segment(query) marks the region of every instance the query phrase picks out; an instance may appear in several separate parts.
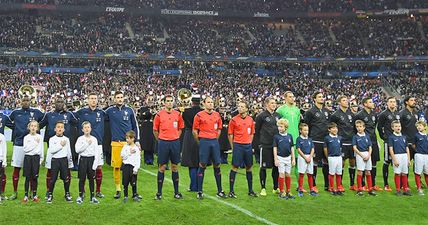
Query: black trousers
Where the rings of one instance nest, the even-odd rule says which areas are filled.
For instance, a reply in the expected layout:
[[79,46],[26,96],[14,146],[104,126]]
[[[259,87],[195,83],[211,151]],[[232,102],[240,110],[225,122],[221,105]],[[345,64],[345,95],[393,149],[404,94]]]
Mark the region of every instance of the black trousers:
[[79,182],[79,196],[83,198],[84,188],[85,182],[87,177],[89,184],[91,199],[94,197],[94,188],[95,172],[92,168],[95,158],[94,156],[90,157],[85,157],[81,156],[79,160],[79,168],[78,172]]
[[29,197],[28,196],[29,189],[30,183],[31,182],[32,189],[34,197],[37,193],[38,184],[38,180],[40,165],[40,155],[25,155],[24,159],[23,168],[23,175],[26,179],[25,180],[25,187],[24,185],[25,191],[25,196]]
[[128,186],[131,185],[132,189],[133,196],[135,196],[137,193],[137,175],[132,173],[134,168],[132,165],[128,164],[124,164],[122,167],[122,183],[124,187],[124,197],[128,197]]
[[55,186],[55,184],[58,178],[59,174],[62,181],[63,179],[64,185],[64,189],[66,194],[70,192],[69,191],[70,177],[68,177],[68,161],[67,157],[63,157],[65,158],[52,158],[51,165],[52,176],[51,183],[49,190],[49,191],[52,196]]

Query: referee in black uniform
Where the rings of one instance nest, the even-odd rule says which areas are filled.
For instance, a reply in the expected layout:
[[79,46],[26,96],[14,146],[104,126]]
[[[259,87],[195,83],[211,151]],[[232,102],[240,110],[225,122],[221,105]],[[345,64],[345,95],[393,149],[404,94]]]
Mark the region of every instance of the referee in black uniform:
[[273,146],[273,138],[275,134],[278,134],[277,121],[282,117],[277,113],[275,112],[277,105],[276,100],[271,97],[267,97],[264,102],[266,109],[257,116],[255,122],[255,137],[260,145],[260,172],[259,172],[261,188],[262,188],[260,195],[262,196],[266,196],[266,169],[272,168],[273,189],[273,193],[279,193],[278,188],[278,168],[274,165]]
[[396,108],[397,104],[397,101],[395,97],[387,97],[387,108],[379,114],[378,119],[378,123],[377,128],[380,136],[384,142],[384,156],[385,154],[384,161],[383,169],[384,187],[385,191],[393,191],[389,186],[388,180],[389,170],[389,166],[392,161],[388,151],[388,138],[393,132],[391,125],[392,121],[401,119],[399,115]]

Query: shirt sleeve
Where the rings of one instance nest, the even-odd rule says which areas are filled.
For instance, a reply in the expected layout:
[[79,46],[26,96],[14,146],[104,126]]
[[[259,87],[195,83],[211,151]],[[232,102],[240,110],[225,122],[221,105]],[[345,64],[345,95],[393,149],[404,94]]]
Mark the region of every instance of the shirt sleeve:
[[133,170],[134,173],[137,173],[140,168],[141,164],[141,152],[138,148],[135,154],[136,154],[136,160]]
[[251,134],[254,135],[255,133],[255,123],[252,119],[251,121],[252,122],[251,127]]
[[5,151],[3,153],[3,159],[0,159],[2,161],[3,165],[7,164],[7,146],[6,139],[4,135],[0,134],[0,150],[1,150]]
[[63,147],[60,143],[59,139],[57,143],[55,143],[55,139],[58,139],[54,137],[57,137],[55,136],[49,139],[49,152],[52,154],[54,154],[60,151]]
[[127,145],[126,145],[122,148],[121,153],[120,155],[123,160],[126,160],[129,156],[128,149]]
[[178,127],[180,130],[184,128],[184,122],[183,118],[181,114],[178,114],[179,119],[178,120]]
[[133,109],[132,108],[128,108],[130,109],[130,116],[132,128],[133,132],[134,131],[136,135],[135,141],[138,142],[140,140],[140,136],[139,127],[136,117],[136,115]]
[[327,148],[328,138],[329,137],[325,137],[324,140],[324,142],[323,147],[326,148]]
[[159,131],[160,119],[159,114],[156,114],[153,122],[153,130],[155,131]]
[[81,153],[85,151],[90,145],[89,144],[85,139],[86,138],[82,136],[78,138],[75,145],[75,149],[76,153],[80,154]]
[[44,146],[43,137],[40,135],[37,136],[40,138],[40,141],[38,145],[40,158],[40,163],[43,162],[44,158]]
[[223,123],[221,118],[218,113],[218,130],[221,130],[223,127]]
[[292,135],[290,134],[289,134],[291,141],[291,146],[295,146],[293,145],[295,144],[293,140],[294,140]]
[[191,129],[195,130],[199,130],[200,128],[200,117],[199,113],[197,114],[196,115],[193,122],[193,128]]
[[357,146],[357,138],[355,134],[352,139],[352,144],[353,146]]
[[228,134],[231,135],[233,134],[234,128],[234,119],[230,120],[228,127]]
[[392,136],[388,137],[388,147],[392,147],[393,146],[393,142],[394,142],[392,137],[390,137]]
[[296,140],[296,148],[300,148],[301,150],[302,147],[300,143],[300,138],[299,136]]
[[304,122],[308,124],[309,125],[311,124],[312,120],[312,114],[310,110],[309,110],[305,112],[304,115]]
[[273,147],[278,147],[276,134],[273,138]]

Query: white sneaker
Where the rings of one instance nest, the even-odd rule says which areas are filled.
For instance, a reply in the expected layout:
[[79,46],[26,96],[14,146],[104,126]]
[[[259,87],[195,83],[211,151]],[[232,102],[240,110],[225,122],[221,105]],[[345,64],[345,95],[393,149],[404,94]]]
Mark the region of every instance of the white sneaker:
[[79,196],[76,200],[76,203],[80,205],[81,204],[83,203],[83,199]]
[[420,196],[424,196],[425,195],[423,190],[421,188],[420,190],[419,188],[418,193]]
[[99,201],[94,197],[93,197],[90,202],[90,203],[95,204],[99,204]]

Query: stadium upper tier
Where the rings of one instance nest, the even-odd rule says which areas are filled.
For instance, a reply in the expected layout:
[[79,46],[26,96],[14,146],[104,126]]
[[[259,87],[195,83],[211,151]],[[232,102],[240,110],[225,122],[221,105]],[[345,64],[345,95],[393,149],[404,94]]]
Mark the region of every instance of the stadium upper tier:
[[69,16],[56,16],[2,15],[0,21],[0,48],[11,50],[76,53],[126,53],[178,55],[257,56],[310,57],[382,57],[405,56],[426,56],[428,48],[427,38],[428,30],[428,17],[403,17],[359,19],[301,19],[277,23],[258,21],[246,21],[181,18],[177,19],[137,17],[129,17],[125,15],[119,15],[105,14],[97,17]]
[[335,0],[107,0],[20,0],[0,0],[0,3],[28,3],[58,5],[79,5],[102,6],[124,7],[147,8],[187,9],[198,10],[220,10],[239,11],[262,12],[266,12],[285,11],[289,10],[307,12],[351,12],[357,10],[382,10],[404,8],[428,8],[428,2],[424,0]]

